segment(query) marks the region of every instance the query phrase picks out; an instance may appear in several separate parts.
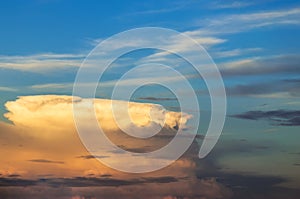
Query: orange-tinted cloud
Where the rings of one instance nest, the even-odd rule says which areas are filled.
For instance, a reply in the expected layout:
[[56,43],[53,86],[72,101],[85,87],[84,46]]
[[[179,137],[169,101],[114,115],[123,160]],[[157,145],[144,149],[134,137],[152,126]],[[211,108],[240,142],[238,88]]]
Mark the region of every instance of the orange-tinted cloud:
[[[85,197],[89,196],[97,198],[116,198],[120,196],[124,198],[135,198],[143,194],[146,198],[181,197],[186,196],[190,198],[201,195],[207,198],[227,197],[231,194],[224,186],[212,180],[199,180],[195,177],[196,165],[193,159],[192,149],[184,156],[169,166],[159,171],[143,174],[129,174],[116,171],[103,165],[89,154],[82,144],[77,134],[72,113],[72,96],[48,96],[31,96],[21,97],[15,101],[5,103],[8,112],[5,116],[15,125],[0,122],[0,154],[1,158],[0,163],[0,180],[4,187],[0,191],[0,195],[5,193],[10,195],[10,198],[18,198],[22,193],[25,198],[39,198],[47,195],[59,198]],[[131,125],[142,126],[154,122],[161,125],[165,125],[162,134],[167,136],[157,136],[153,138],[140,141],[133,139],[118,129],[114,122],[108,100],[95,100],[98,121],[104,124],[103,126],[110,139],[122,147],[134,151],[153,150],[160,147],[169,141],[176,132],[173,127],[180,122],[183,126],[190,116],[168,111],[163,112],[166,119],[165,124],[159,119],[161,109],[158,105],[134,103],[129,104],[130,114],[133,121]],[[107,158],[114,154],[102,154],[97,158]],[[83,99],[78,98],[76,103],[85,103]],[[19,189],[18,186],[31,186],[26,189]],[[126,102],[119,102],[118,106],[122,106]],[[17,184],[14,189],[8,187]],[[63,186],[67,188],[54,188]],[[45,181],[39,181],[41,177]],[[35,192],[38,188],[41,192]],[[120,160],[122,164],[127,163]]]

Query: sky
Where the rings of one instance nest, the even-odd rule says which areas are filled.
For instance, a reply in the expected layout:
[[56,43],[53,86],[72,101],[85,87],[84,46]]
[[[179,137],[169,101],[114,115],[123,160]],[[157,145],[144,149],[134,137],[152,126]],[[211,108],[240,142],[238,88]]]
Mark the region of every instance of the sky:
[[[0,198],[136,198],[193,198],[296,198],[300,191],[299,127],[300,123],[300,4],[297,0],[211,1],[198,0],[174,1],[96,1],[42,0],[20,1],[15,0],[0,3],[0,155]],[[123,55],[113,62],[101,80],[96,91],[97,121],[104,124],[109,138],[118,144],[121,148],[141,153],[157,149],[169,142],[176,133],[176,125],[181,124],[187,132],[194,132],[198,136],[187,152],[171,165],[161,170],[143,174],[133,174],[116,171],[99,162],[90,154],[81,141],[75,126],[72,114],[72,94],[74,81],[82,63],[93,49],[104,40],[123,31],[145,27],[158,27],[172,29],[188,36],[201,45],[208,54],[199,56],[195,48],[190,48],[184,40],[169,38],[160,43],[173,50],[207,62],[209,56],[219,70],[225,86],[227,103],[227,111],[222,135],[212,152],[202,160],[197,156],[211,116],[211,101],[205,81],[186,60],[178,55],[155,49],[138,50]],[[136,73],[119,82],[121,89],[140,86],[130,97],[133,123],[124,120],[123,129],[116,127],[107,104],[112,97],[112,88],[123,74],[139,65],[150,63],[150,68],[139,68]],[[155,79],[179,89],[178,95],[192,101],[191,93],[182,88],[177,76],[162,68],[155,69],[154,62],[170,66],[184,75],[196,93],[200,111],[181,108],[177,95],[167,88],[157,85],[141,85],[148,79]],[[124,129],[146,133],[142,128],[149,124],[152,130],[162,126],[162,130],[158,136],[145,142],[121,135]],[[112,164],[123,165],[127,158],[115,152],[98,154],[98,159],[109,159]],[[138,46],[142,41],[119,40],[112,42],[109,52],[127,45]],[[85,110],[86,98],[78,99],[79,106]],[[125,118],[122,105],[118,104],[119,118]],[[190,124],[196,121],[200,125],[196,132]],[[160,114],[169,119],[164,124]],[[137,169],[133,161],[128,167]],[[153,116],[146,115],[151,108]],[[201,113],[200,122],[195,116]],[[180,112],[187,114],[178,118]],[[164,112],[159,105],[165,107]]]

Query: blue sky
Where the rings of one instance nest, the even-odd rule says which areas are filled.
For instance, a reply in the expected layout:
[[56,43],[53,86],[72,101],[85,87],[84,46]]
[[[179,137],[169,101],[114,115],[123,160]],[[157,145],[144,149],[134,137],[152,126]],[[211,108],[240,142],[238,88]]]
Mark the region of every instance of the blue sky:
[[[226,88],[228,100],[228,114],[238,114],[243,112],[259,110],[265,111],[286,109],[291,110],[296,110],[300,108],[299,97],[300,59],[299,55],[300,49],[300,4],[296,1],[279,1],[273,0],[248,2],[244,1],[177,1],[149,1],[145,2],[137,1],[124,2],[114,1],[96,1],[86,4],[81,1],[39,0],[35,1],[11,1],[3,3],[0,8],[1,17],[0,48],[0,77],[1,115],[6,112],[4,105],[6,101],[13,100],[18,96],[27,95],[50,94],[71,94],[74,80],[78,69],[87,54],[101,41],[117,33],[133,28],[151,26],[171,28],[189,35],[203,45],[215,62],[222,73]],[[136,64],[135,60],[144,59],[155,51],[132,53],[123,59],[120,59],[116,65],[122,65],[125,71]],[[205,108],[209,107],[209,99],[205,93],[205,87],[202,80],[192,78],[191,81],[200,94],[199,98]],[[175,57],[169,55],[163,58],[167,64],[179,65],[179,69],[184,71],[187,65]],[[107,76],[106,81],[118,78],[119,74],[115,72]],[[102,91],[97,97],[109,98],[109,91]],[[152,95],[161,95],[160,90],[155,94],[152,90]],[[234,119],[233,123],[238,125],[239,121]],[[166,102],[153,101],[165,104]]]
[[[300,93],[300,2],[296,0],[256,0],[252,1],[240,0],[215,1],[201,0],[129,1],[97,1],[41,0],[21,1],[14,0],[0,2],[0,120],[8,122],[3,114],[24,106],[23,102],[31,97],[15,101],[20,96],[42,95],[44,94],[71,95],[75,76],[82,62],[91,50],[100,42],[113,35],[132,28],[151,27],[170,28],[188,35],[201,44],[213,59],[222,74],[227,94],[227,113],[225,125],[221,139],[216,147],[217,154],[214,166],[225,172],[248,174],[280,176],[287,179],[285,186],[298,187],[300,183],[299,166],[299,156]],[[96,96],[102,98],[110,98],[111,86],[124,72],[145,61],[160,61],[171,66],[186,74],[198,95],[201,112],[200,134],[206,130],[210,114],[210,100],[203,80],[189,68],[189,64],[176,55],[164,54],[157,50],[150,49],[126,54],[116,61],[102,82]],[[159,103],[171,110],[178,110],[178,104],[172,93],[152,85],[134,94],[133,101]],[[22,111],[16,112],[16,119],[11,113],[12,119],[28,122]],[[9,132],[14,128],[0,121],[1,127]],[[15,137],[6,141],[12,144],[13,150],[8,147],[8,151],[15,151]],[[169,76],[161,71],[159,78],[168,81]],[[194,49],[186,49],[179,43],[181,50],[192,54]],[[34,115],[30,107],[27,111]],[[7,101],[13,101],[6,107]],[[139,77],[135,77],[137,85]],[[34,101],[40,97],[33,97]],[[53,108],[50,103],[49,110]],[[34,130],[36,124],[32,124]]]
[[[211,29],[206,26],[211,26],[212,21],[218,21],[222,19],[223,27],[217,26],[219,32],[218,36],[224,39],[231,39],[225,46],[229,49],[237,47],[244,48],[265,48],[269,51],[278,52],[281,48],[285,52],[290,52],[299,48],[299,41],[297,41],[297,34],[299,30],[295,24],[297,21],[297,12],[293,15],[287,15],[282,17],[282,24],[276,17],[271,15],[272,12],[281,12],[286,15],[289,10],[297,9],[298,4],[297,1],[258,1],[246,2],[226,1],[225,4],[220,1],[214,1],[210,2],[204,1],[149,1],[145,2],[137,1],[124,2],[114,1],[93,1],[93,3],[85,4],[81,1],[37,1],[28,2],[20,1],[10,1],[2,4],[0,9],[1,13],[1,49],[0,53],[6,55],[24,55],[48,52],[59,53],[77,53],[83,50],[87,50],[89,41],[99,38],[105,38],[121,31],[142,26],[161,26],[169,28],[173,28],[179,31],[183,31],[199,29]],[[258,28],[249,28],[254,24],[258,25],[266,22],[271,24]],[[259,13],[271,14],[270,16],[252,17],[249,15]],[[225,24],[225,18],[233,16],[233,23]],[[240,34],[233,33],[228,34],[222,29],[230,29],[230,32],[236,32]],[[240,15],[246,16],[244,20],[238,17]],[[251,34],[253,32],[257,33],[255,35]]]
[[[74,80],[78,69],[85,56],[101,41],[115,34],[129,29],[150,26],[171,28],[184,33],[190,36],[204,46],[215,62],[222,73],[226,88],[228,100],[228,115],[247,113],[247,111],[298,110],[300,106],[299,100],[300,58],[299,54],[300,50],[300,4],[296,1],[278,1],[274,0],[260,1],[223,1],[149,1],[145,2],[137,1],[94,1],[88,4],[81,1],[38,0],[36,1],[11,1],[3,3],[0,8],[1,17],[0,48],[0,81],[1,115],[6,112],[4,105],[7,100],[15,100],[17,96],[47,94],[71,94]],[[124,72],[142,59],[147,60],[154,51],[132,53],[117,61],[116,66],[123,66]],[[203,81],[196,78],[190,79],[198,92],[204,110],[208,109],[209,102]],[[184,71],[188,66],[177,58],[171,55],[157,57],[164,60],[165,64],[178,65],[178,69]],[[104,81],[114,80],[121,75],[113,71]],[[106,90],[99,93],[98,97],[107,98],[110,92]],[[159,89],[152,89],[151,94],[158,96],[162,95]],[[239,126],[240,120],[231,118],[231,125]],[[166,101],[149,101],[169,105]],[[257,119],[272,121],[268,116]],[[293,124],[285,128],[295,128]]]
[[[254,1],[250,3],[246,1],[227,1],[223,3],[219,1],[165,1],[161,2],[155,1],[142,2],[138,1],[123,2],[97,1],[87,4],[80,1],[44,1],[10,1],[2,4],[0,9],[1,17],[0,47],[1,89],[1,98],[23,94],[36,94],[42,91],[36,88],[48,88],[53,93],[69,93],[58,84],[72,83],[79,65],[86,55],[99,41],[119,32],[134,28],[148,26],[156,26],[174,29],[194,36],[205,47],[221,70],[227,87],[233,93],[232,98],[251,97],[256,101],[278,102],[284,98],[287,101],[296,101],[294,96],[300,94],[295,91],[292,96],[290,90],[297,90],[299,75],[299,51],[300,46],[299,35],[300,4],[296,1]],[[257,90],[253,93],[240,93],[236,90],[242,86],[251,87],[265,87],[264,91]],[[281,85],[271,88],[265,88],[272,85]],[[266,98],[261,99],[262,94],[266,94]],[[294,79],[294,83],[285,80]]]

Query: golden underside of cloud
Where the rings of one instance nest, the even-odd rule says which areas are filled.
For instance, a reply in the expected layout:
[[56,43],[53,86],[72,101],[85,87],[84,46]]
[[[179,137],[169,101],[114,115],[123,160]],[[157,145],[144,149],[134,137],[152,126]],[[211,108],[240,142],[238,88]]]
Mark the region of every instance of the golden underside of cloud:
[[[151,189],[155,190],[152,195],[156,197],[155,192],[160,196],[172,198],[172,192],[178,195],[186,193],[186,195],[201,194],[209,198],[215,198],[215,196],[226,196],[230,195],[229,191],[221,185],[213,180],[198,180],[195,175],[196,165],[194,158],[196,154],[193,147],[181,158],[169,166],[159,171],[142,174],[130,174],[117,171],[104,165],[88,153],[78,136],[73,118],[72,105],[72,96],[42,95],[44,96],[27,96],[21,97],[15,101],[7,102],[6,107],[9,112],[4,115],[14,124],[0,123],[0,157],[0,178],[33,179],[73,179],[77,177],[96,179],[106,178],[124,180],[133,184],[118,188],[118,192],[125,194],[129,199],[128,187],[142,193],[147,191],[150,195]],[[176,133],[176,126],[180,125],[184,126],[191,116],[183,113],[162,110],[159,105],[119,101],[115,103],[117,110],[123,110],[124,105],[129,107],[130,120],[123,121],[122,127],[133,125],[141,128],[154,123],[163,127],[159,134],[149,139],[137,139],[129,136],[119,129],[114,119],[112,112],[111,100],[99,99],[93,99],[97,119],[108,137],[120,147],[137,152],[153,151],[168,143]],[[100,192],[108,198],[111,186],[100,186],[93,192]],[[75,103],[82,103],[82,114],[85,115],[84,105],[88,99],[75,98]],[[175,180],[160,186],[161,178],[170,177]],[[158,179],[158,182],[150,183],[149,177]],[[80,192],[80,188],[75,188],[73,193]],[[119,164],[126,164],[121,158]],[[107,154],[102,154],[101,158],[106,158]],[[126,113],[118,111],[118,115]],[[88,192],[87,186],[83,192]],[[147,186],[140,186],[146,182]]]

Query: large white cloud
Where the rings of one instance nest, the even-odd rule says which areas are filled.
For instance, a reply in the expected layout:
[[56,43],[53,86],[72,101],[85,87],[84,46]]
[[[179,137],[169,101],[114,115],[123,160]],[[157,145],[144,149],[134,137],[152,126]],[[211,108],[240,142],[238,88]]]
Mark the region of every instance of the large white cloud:
[[[138,127],[142,127],[154,123],[161,126],[165,126],[171,129],[176,128],[180,125],[185,125],[187,121],[191,116],[183,113],[164,110],[160,105],[144,103],[140,103],[121,101],[115,101],[103,99],[82,99],[75,96],[75,103],[81,103],[81,114],[86,114],[88,110],[86,105],[92,100],[93,101],[97,118],[103,129],[108,130],[119,130],[113,114],[118,114],[118,118],[127,118],[129,114],[129,120],[117,121],[123,126],[129,126],[134,125]],[[49,128],[64,128],[71,125],[73,123],[72,108],[72,96],[44,95],[38,95],[36,96],[26,96],[20,97],[15,101],[7,102],[5,105],[9,112],[5,116],[10,120],[19,126],[30,127],[37,127],[44,128],[45,125]],[[125,125],[120,123],[125,122]]]
[[[13,154],[7,157],[7,161],[15,162],[14,166],[5,168],[16,172],[26,170],[28,176],[35,175],[42,175],[46,173],[54,173],[59,176],[68,174],[72,176],[74,173],[99,175],[113,172],[106,168],[94,159],[90,157],[81,143],[76,130],[72,110],[72,96],[42,95],[40,96],[24,96],[14,101],[7,102],[6,107],[9,112],[4,115],[15,125],[0,123],[1,133],[1,142],[6,144],[1,149],[2,155],[9,154]],[[120,131],[114,120],[112,113],[111,100],[99,99],[94,100],[96,113],[98,120],[108,137],[117,145],[127,150],[138,152],[152,151],[160,148],[169,142],[176,133],[175,126],[181,123],[183,126],[191,116],[178,112],[173,112],[162,109],[160,105],[139,103],[129,102],[129,114],[132,121],[124,120],[123,126],[130,128],[134,127],[141,128],[150,124],[164,127],[159,135],[149,139],[135,139]],[[123,108],[128,105],[127,102],[117,100],[116,104],[119,115],[128,115]],[[76,103],[82,104],[82,115],[86,114],[87,110],[85,104],[90,101],[87,99],[76,98]],[[191,167],[192,163],[188,160],[183,159],[176,162],[178,168]],[[112,152],[109,154],[98,154],[103,157],[116,155]],[[74,170],[67,170],[71,164]],[[118,159],[122,165],[123,158]],[[92,162],[87,167],[86,162]],[[40,164],[46,165],[41,169]],[[178,171],[178,174],[183,173]]]

